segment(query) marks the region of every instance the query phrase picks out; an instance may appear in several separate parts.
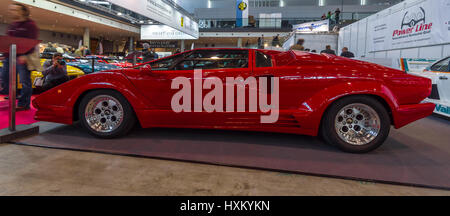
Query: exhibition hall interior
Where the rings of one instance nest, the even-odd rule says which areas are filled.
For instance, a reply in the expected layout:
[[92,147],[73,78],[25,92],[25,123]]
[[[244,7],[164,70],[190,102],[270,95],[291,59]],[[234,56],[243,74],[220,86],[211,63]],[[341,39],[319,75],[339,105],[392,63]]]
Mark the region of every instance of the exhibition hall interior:
[[450,12],[450,0],[0,0],[0,196],[450,196]]

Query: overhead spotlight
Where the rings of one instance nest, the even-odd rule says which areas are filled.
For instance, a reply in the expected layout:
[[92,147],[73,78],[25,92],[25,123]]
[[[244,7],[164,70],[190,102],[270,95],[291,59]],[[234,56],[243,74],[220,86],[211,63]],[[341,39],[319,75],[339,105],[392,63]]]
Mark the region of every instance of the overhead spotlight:
[[122,13],[120,12],[117,13],[118,16],[122,16]]
[[142,20],[140,21],[138,22],[142,24],[145,22]]

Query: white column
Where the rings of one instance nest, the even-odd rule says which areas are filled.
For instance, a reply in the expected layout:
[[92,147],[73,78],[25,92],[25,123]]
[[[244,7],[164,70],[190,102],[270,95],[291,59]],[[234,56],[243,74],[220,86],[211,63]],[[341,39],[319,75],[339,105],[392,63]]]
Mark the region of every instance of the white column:
[[84,28],[83,41],[83,45],[88,47],[90,50],[90,32],[89,28]]
[[242,38],[238,38],[237,46],[238,48],[242,48]]
[[181,52],[184,52],[185,50],[185,40],[181,40],[180,48]]

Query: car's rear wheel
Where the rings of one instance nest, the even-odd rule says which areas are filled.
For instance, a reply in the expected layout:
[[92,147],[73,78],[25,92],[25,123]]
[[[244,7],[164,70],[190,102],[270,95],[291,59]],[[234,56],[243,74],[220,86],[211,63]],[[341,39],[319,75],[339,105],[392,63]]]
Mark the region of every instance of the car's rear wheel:
[[344,98],[332,104],[324,115],[321,127],[322,136],[327,143],[335,145],[343,151],[353,153],[366,153],[376,149],[382,145],[388,136],[390,131],[391,123],[389,115],[385,107],[378,101],[372,97],[364,96],[353,96]]
[[79,118],[81,121],[84,128],[86,128],[89,133],[97,137],[104,138],[116,138],[127,134],[134,126],[136,122],[136,118],[132,108],[126,98],[116,91],[108,90],[97,90],[87,93],[82,99],[79,106]]

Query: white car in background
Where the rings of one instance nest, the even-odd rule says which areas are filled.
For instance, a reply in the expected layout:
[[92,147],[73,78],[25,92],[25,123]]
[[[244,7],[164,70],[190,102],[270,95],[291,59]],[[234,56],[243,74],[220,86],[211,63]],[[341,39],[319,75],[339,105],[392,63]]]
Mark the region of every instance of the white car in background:
[[426,77],[431,79],[433,84],[432,87],[432,94],[425,100],[436,104],[436,108],[434,112],[443,116],[450,117],[450,60],[450,56],[436,62],[422,72],[410,72],[410,74],[418,75],[419,76]]

